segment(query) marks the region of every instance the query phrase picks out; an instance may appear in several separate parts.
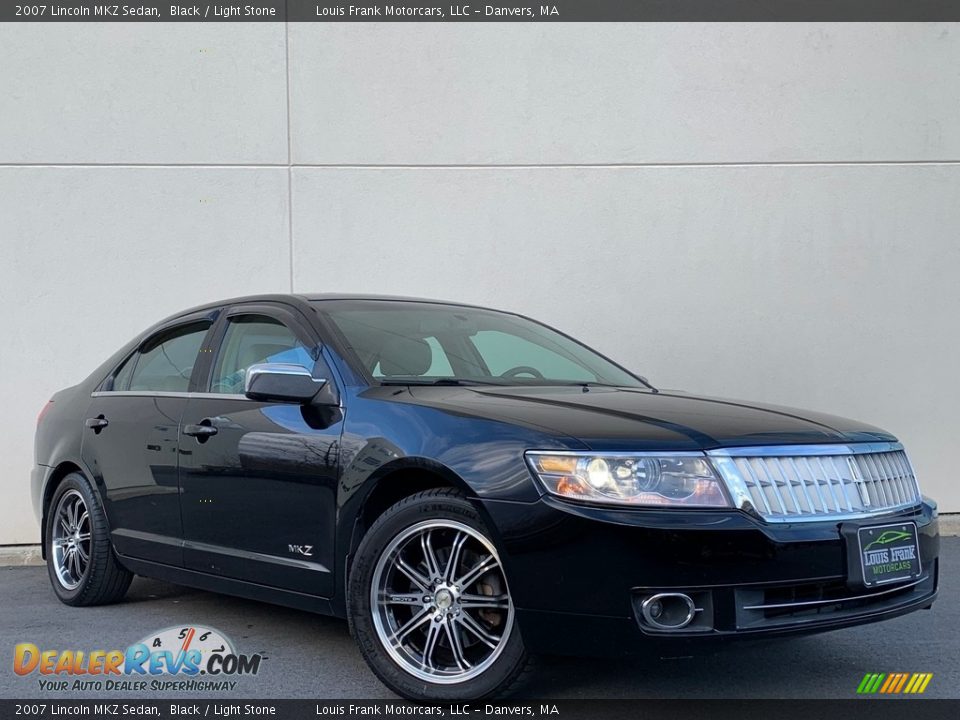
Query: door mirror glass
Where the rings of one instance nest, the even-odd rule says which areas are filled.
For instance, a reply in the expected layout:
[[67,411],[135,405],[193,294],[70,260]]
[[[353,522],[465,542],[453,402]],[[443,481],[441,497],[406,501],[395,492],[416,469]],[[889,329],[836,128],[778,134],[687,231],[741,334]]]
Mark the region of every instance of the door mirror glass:
[[279,363],[262,363],[249,366],[245,374],[245,394],[248,399],[263,401],[292,402],[306,403],[312,400],[326,384],[327,380],[313,377],[308,369],[300,365]]

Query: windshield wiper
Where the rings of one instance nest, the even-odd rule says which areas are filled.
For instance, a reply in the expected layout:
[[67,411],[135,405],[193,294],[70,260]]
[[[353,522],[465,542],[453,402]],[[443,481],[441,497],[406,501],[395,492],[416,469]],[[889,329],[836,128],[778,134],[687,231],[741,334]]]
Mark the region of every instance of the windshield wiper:
[[436,378],[438,379],[421,381],[415,380],[381,380],[379,384],[387,386],[461,386],[484,385],[503,385],[503,383],[489,381],[470,379],[448,378]]
[[580,381],[559,384],[563,387],[579,387],[588,392],[590,388],[638,389],[649,389],[655,393],[659,391],[645,380],[642,388],[637,388],[633,386],[617,385],[617,384],[592,381]]

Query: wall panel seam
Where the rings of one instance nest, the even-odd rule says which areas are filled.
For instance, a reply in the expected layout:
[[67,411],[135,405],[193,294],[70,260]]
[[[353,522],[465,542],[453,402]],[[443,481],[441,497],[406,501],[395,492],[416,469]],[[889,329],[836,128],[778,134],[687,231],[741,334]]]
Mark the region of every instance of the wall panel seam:
[[398,169],[423,170],[519,170],[542,169],[595,169],[694,168],[791,167],[915,166],[951,166],[960,165],[960,160],[917,160],[913,161],[815,161],[793,162],[733,162],[701,163],[687,162],[665,163],[571,163],[511,164],[334,164],[312,163],[252,163],[248,164],[196,163],[0,163],[0,168],[71,168],[86,169],[105,168],[138,169],[299,169],[394,170]]
[[288,196],[287,200],[288,210],[288,256],[289,290],[292,294],[294,290],[294,248],[292,179],[293,171],[292,157],[291,102],[291,92],[289,35],[289,21],[285,21],[285,56],[286,108],[287,158],[287,188]]

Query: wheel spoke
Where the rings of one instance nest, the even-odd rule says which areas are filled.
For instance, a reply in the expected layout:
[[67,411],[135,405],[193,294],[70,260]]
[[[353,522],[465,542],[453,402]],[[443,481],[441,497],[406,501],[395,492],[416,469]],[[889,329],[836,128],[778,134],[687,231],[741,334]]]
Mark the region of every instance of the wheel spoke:
[[436,644],[441,632],[441,622],[431,622],[427,630],[427,635],[423,650],[422,665],[423,669],[436,669],[433,663],[433,654],[436,648]]
[[469,537],[464,532],[458,532],[451,546],[451,550],[443,577],[452,583],[455,579],[463,547]]
[[402,644],[405,637],[411,632],[426,622],[430,620],[431,614],[428,609],[423,609],[393,633],[390,637],[390,642],[396,645]]
[[70,487],[59,499],[53,514],[55,524],[51,530],[52,560],[57,579],[62,587],[68,590],[73,590],[80,586],[89,567],[92,554],[93,521],[81,492]]
[[456,582],[464,590],[470,586],[474,582],[487,572],[497,566],[497,561],[492,555],[488,555]]
[[382,595],[378,601],[382,605],[399,605],[412,606],[420,604],[424,597],[424,592],[406,593],[393,593],[387,592]]
[[456,617],[457,622],[482,642],[492,649],[496,648],[500,638],[488,632],[473,618],[465,612]]
[[399,570],[425,593],[429,592],[430,580],[424,577],[421,573],[411,566],[398,554],[393,564]]
[[459,633],[459,629],[455,623],[447,622],[444,625],[454,660],[460,670],[466,670],[472,667],[472,664],[466,659]]
[[460,606],[463,608],[490,608],[507,609],[509,606],[509,597],[507,594],[495,595],[487,595],[468,593],[460,594]]
[[420,535],[421,546],[427,567],[427,571],[431,579],[440,578],[441,574],[438,560],[432,546],[431,537],[433,531],[428,531]]

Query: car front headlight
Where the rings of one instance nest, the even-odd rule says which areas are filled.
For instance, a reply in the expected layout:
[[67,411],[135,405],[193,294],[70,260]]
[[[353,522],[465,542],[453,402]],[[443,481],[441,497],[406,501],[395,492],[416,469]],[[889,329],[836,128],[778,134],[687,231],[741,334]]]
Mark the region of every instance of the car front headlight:
[[641,453],[619,454],[528,451],[525,456],[531,470],[550,494],[570,500],[597,503],[634,506],[731,507],[720,480],[702,453]]

